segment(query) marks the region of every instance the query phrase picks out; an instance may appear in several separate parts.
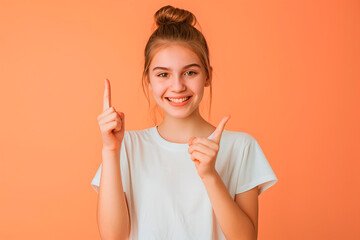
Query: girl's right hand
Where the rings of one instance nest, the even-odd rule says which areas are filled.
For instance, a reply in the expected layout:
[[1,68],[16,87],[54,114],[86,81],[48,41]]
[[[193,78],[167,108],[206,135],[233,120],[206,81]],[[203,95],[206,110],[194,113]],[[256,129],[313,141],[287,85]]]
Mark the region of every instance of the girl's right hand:
[[111,96],[110,81],[107,79],[105,79],[105,86],[103,104],[103,112],[97,117],[100,128],[102,139],[103,146],[103,150],[114,151],[120,151],[122,141],[124,137],[125,127],[125,116],[123,112],[119,112],[115,110],[115,108],[111,106]]

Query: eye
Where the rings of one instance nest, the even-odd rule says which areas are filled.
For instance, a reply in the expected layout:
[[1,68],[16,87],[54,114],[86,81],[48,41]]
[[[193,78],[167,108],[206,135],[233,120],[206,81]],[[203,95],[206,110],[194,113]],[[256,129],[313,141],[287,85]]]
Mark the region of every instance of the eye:
[[189,71],[186,73],[194,73],[189,75],[196,75],[197,73],[193,71]]
[[162,77],[160,76],[163,74],[168,74],[166,73],[161,73],[156,76]]

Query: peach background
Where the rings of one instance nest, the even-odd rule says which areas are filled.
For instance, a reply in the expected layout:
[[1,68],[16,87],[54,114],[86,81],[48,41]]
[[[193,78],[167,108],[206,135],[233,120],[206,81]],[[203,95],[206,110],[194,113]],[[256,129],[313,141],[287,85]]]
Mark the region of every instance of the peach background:
[[97,196],[90,183],[101,162],[101,139],[96,116],[101,113],[105,77],[110,79],[112,86],[112,105],[126,114],[126,130],[137,130],[154,126],[148,114],[147,102],[142,92],[140,79],[143,65],[143,50],[153,27],[153,14],[161,7],[168,4],[189,10],[195,14],[210,47],[211,63],[214,69],[214,90],[211,123],[216,126],[224,115],[229,113],[233,116],[226,125],[226,129],[247,132],[257,139],[280,182],[260,195],[259,239],[360,239],[359,221],[359,207],[360,113],[360,1],[352,1],[131,1],[33,1],[1,1],[0,9],[1,137],[1,157],[0,239],[100,239],[96,221]]

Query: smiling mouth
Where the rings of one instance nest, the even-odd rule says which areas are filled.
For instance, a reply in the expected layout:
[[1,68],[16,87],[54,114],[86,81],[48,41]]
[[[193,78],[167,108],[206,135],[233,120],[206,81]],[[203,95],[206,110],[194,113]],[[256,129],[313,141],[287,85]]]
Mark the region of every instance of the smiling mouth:
[[165,97],[169,102],[176,103],[180,103],[188,101],[192,96],[189,96],[187,97],[179,99],[177,98],[172,98],[170,99],[169,97]]

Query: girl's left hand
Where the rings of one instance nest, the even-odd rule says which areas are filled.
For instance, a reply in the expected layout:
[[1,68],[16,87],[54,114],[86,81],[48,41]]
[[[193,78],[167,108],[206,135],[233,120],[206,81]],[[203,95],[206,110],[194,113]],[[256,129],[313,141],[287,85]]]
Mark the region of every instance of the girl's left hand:
[[215,164],[217,156],[219,150],[219,146],[222,133],[224,129],[225,125],[231,116],[227,114],[221,121],[214,132],[212,139],[205,138],[201,137],[193,137],[189,139],[189,147],[188,151],[191,155],[191,159],[195,162],[196,169],[201,179],[216,174]]

